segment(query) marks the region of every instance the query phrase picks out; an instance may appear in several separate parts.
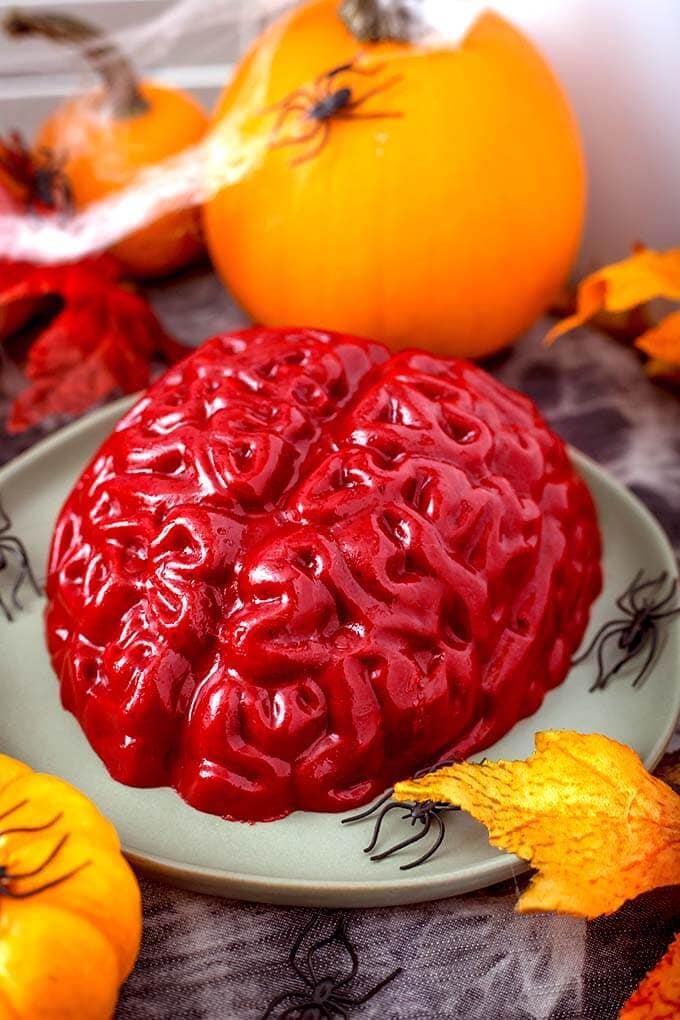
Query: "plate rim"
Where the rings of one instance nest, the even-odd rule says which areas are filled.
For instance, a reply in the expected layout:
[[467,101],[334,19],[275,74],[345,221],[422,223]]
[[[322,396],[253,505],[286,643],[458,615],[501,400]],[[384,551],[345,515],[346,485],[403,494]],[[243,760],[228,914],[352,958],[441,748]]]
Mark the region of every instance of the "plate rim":
[[[246,874],[225,869],[185,863],[141,850],[121,841],[123,853],[134,866],[171,884],[199,892],[258,902],[307,905],[368,907],[436,900],[489,887],[530,870],[531,865],[517,856],[499,851],[497,857],[461,868],[449,874],[410,876],[399,874],[368,881],[287,878]],[[0,488],[16,474],[83,432],[110,422],[112,429],[118,419],[143,395],[138,393],[102,406],[65,425],[0,467]],[[644,503],[620,481],[591,457],[568,445],[569,454],[577,471],[582,474],[582,467],[596,476],[599,482],[641,518],[657,539],[667,569],[678,576],[678,566],[674,550],[664,529]],[[680,716],[680,673],[679,669],[670,716],[649,753],[641,760],[650,773],[659,762],[676,729]]]

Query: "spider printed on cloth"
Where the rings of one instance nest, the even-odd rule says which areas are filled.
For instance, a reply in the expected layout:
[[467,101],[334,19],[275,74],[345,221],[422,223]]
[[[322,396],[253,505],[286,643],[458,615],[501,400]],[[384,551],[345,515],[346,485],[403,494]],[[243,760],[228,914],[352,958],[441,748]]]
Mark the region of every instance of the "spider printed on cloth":
[[[384,820],[388,814],[396,809],[403,811],[402,820],[408,820],[413,828],[419,823],[423,827],[412,835],[383,851],[372,855],[371,861],[381,861],[423,840],[428,835],[434,823],[436,831],[435,839],[424,853],[415,860],[400,866],[400,871],[410,870],[423,864],[435,854],[443,842],[446,834],[445,824],[442,815],[452,811],[460,811],[459,807],[450,804],[431,801],[418,802],[397,801],[393,800],[394,788],[390,788],[375,804],[360,813],[341,820],[341,824],[352,824],[374,816],[378,811],[371,840],[364,849],[364,853],[371,853],[377,846]],[[412,778],[417,779],[434,771],[455,764],[455,760],[446,760],[416,772]]]
[[[331,934],[312,943],[305,953],[302,947],[319,922],[322,915],[316,915],[300,932],[291,950],[288,963],[302,983],[301,989],[282,993],[273,1000],[262,1015],[262,1020],[275,1017],[279,1020],[332,1020],[336,1017],[346,1020],[353,1008],[364,1004],[374,997],[401,973],[402,968],[398,968],[369,991],[362,994],[352,994],[352,986],[359,972],[359,961],[357,953],[348,937],[346,920],[342,915],[337,921]],[[333,946],[340,948],[336,958],[343,958],[341,964],[320,958],[324,951]]]
[[[584,651],[572,661],[574,666],[583,663],[597,647],[598,672],[590,691],[605,689],[609,681],[618,674],[629,663],[646,653],[642,665],[633,681],[633,687],[639,686],[651,668],[657,652],[659,639],[659,625],[680,615],[680,605],[670,607],[677,594],[678,578],[672,578],[664,590],[669,575],[664,571],[659,577],[644,581],[644,573],[640,569],[624,593],[615,602],[622,615],[602,625]],[[606,653],[612,648],[622,653],[612,665],[608,665]]]
[[12,526],[11,520],[0,504],[0,611],[10,623],[13,619],[12,611],[3,597],[2,590],[3,575],[5,571],[10,572],[14,568],[10,597],[13,608],[17,611],[21,611],[25,607],[19,597],[22,587],[28,582],[38,596],[42,595],[42,591],[37,581],[31,565],[27,551],[22,541],[10,533]]
[[[385,92],[402,80],[402,75],[394,75],[358,96],[349,84],[337,87],[339,76],[350,75],[372,77],[384,70],[384,65],[361,67],[360,56],[320,75],[311,87],[296,89],[281,101],[267,108],[264,113],[277,113],[270,149],[296,145],[310,145],[307,150],[290,162],[295,166],[313,159],[323,150],[329,141],[332,121],[399,119],[404,115],[398,111],[366,111],[362,108],[368,100]],[[291,116],[295,116],[301,129],[282,135],[282,130]]]

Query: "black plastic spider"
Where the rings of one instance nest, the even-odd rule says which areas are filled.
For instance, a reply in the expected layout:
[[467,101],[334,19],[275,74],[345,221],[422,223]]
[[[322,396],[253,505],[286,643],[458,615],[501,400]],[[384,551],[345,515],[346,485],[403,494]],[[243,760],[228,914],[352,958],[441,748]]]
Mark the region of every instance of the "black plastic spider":
[[[419,822],[424,826],[422,830],[382,852],[371,856],[371,861],[380,861],[426,838],[434,822],[438,830],[436,838],[426,853],[414,861],[400,866],[401,871],[409,870],[423,864],[435,854],[443,842],[446,832],[445,825],[441,815],[448,812],[461,810],[460,808],[449,804],[430,801],[418,802],[402,802],[393,800],[394,788],[390,788],[373,806],[358,814],[341,820],[342,824],[351,824],[366,819],[379,811],[375,824],[371,841],[364,849],[364,853],[372,853],[378,842],[383,821],[389,812],[398,809],[406,812],[402,816],[402,820],[409,820],[412,827]],[[453,760],[439,762],[434,766],[422,769],[415,773],[412,778],[416,779],[439,769],[453,765]]]
[[[368,68],[359,66],[359,57],[320,75],[311,88],[301,88],[294,91],[281,101],[267,109],[266,113],[279,112],[274,127],[274,139],[270,144],[271,148],[310,143],[318,139],[318,143],[290,163],[293,167],[316,157],[323,149],[329,140],[332,120],[376,120],[402,117],[401,112],[357,112],[369,99],[384,92],[401,80],[401,75],[395,75],[356,98],[353,89],[348,85],[335,89],[336,80],[340,75],[353,74],[370,77],[383,70],[383,65]],[[277,137],[291,113],[295,114],[302,122],[302,131],[282,137]]]
[[[0,504],[0,572],[8,568],[11,561],[17,566],[17,572],[11,592],[11,600],[14,607],[19,611],[23,610],[23,605],[19,598],[19,593],[26,580],[30,583],[37,595],[41,595],[42,591],[34,575],[25,546],[18,538],[9,534],[12,525],[9,517]],[[0,594],[0,609],[10,623],[13,618],[12,613]]]
[[[56,878],[27,890],[17,891],[13,883],[37,877],[55,860],[70,837],[66,834],[58,840],[53,848],[38,866],[28,871],[20,872],[12,872],[7,865],[0,865],[0,895],[15,900],[27,899],[60,885],[87,867],[90,862],[86,862]],[[0,831],[0,841],[8,835],[40,833],[47,831],[63,818],[61,811],[45,824],[37,826],[17,826]],[[0,822],[14,814],[30,802],[25,799],[0,815]]]
[[[643,664],[633,682],[633,687],[637,687],[642,681],[653,663],[658,645],[658,631],[660,622],[680,616],[680,605],[667,610],[677,591],[677,578],[671,579],[668,591],[657,601],[653,602],[654,596],[669,576],[665,571],[657,578],[644,582],[642,569],[636,575],[629,586],[615,603],[624,616],[605,623],[598,631],[584,652],[572,661],[572,665],[579,665],[597,648],[598,674],[590,690],[604,689],[611,678],[619,673],[622,668],[638,656],[648,647],[648,651]],[[612,638],[617,639],[615,646],[624,653],[614,665],[607,670],[604,658],[605,649]],[[649,593],[639,601],[642,592]]]
[[[319,921],[318,915],[312,919],[299,934],[289,956],[289,964],[306,987],[303,991],[284,992],[272,1002],[262,1016],[262,1020],[267,1020],[277,1008],[288,1000],[291,1004],[280,1014],[280,1020],[332,1020],[336,1015],[347,1020],[348,1014],[347,1009],[362,1005],[374,997],[401,972],[403,968],[398,968],[370,991],[359,997],[347,995],[347,989],[356,977],[359,967],[358,956],[347,936],[345,919],[340,917],[331,935],[312,944],[308,950],[305,958],[306,970],[297,962],[297,956],[305,940]],[[346,976],[317,975],[314,956],[332,943],[338,943],[350,958],[351,966]]]
[[42,148],[32,153],[19,132],[11,132],[0,145],[0,167],[14,184],[19,196],[23,197],[29,209],[36,211],[50,210],[67,215],[73,211],[73,198],[70,187],[63,171],[63,166],[49,150]]

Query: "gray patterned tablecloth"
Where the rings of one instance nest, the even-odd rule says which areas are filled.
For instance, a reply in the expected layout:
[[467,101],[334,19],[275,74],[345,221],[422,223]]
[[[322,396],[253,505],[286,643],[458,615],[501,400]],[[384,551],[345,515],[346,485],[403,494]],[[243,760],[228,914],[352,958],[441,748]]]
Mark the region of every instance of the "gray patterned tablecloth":
[[[513,910],[524,880],[445,901],[401,908],[347,912],[348,931],[362,964],[353,994],[370,989],[400,965],[404,971],[375,998],[349,1015],[384,1020],[611,1020],[643,975],[660,957],[680,924],[680,889],[659,891],[627,905],[615,915],[592,922],[554,915],[518,916]],[[256,1020],[276,995],[297,986],[286,960],[297,933],[314,915],[314,911],[253,905],[197,896],[142,878],[146,929],[139,963],[123,992],[117,1015],[120,1020],[223,1020]],[[634,353],[584,330],[564,339],[549,352],[539,345],[545,327],[540,325],[515,348],[487,365],[492,374],[533,397],[555,430],[630,486],[658,517],[680,553],[680,401],[646,380]],[[182,339],[195,342],[239,322],[238,315],[210,274],[200,274],[156,290],[151,296],[166,324]],[[39,436],[35,432],[19,439],[0,438],[0,460],[7,460]],[[319,914],[319,931],[331,932],[336,919],[330,911]],[[17,382],[5,365],[4,386],[8,394]]]

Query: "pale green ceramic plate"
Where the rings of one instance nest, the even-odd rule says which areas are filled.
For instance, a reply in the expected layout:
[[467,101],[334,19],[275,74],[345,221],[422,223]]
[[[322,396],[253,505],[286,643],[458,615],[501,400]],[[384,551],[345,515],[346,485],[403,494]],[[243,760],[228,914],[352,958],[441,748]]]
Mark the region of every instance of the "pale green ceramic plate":
[[[226,822],[193,810],[170,789],[142,790],[128,788],[113,781],[89,746],[73,716],[63,711],[43,639],[41,600],[27,595],[27,609],[12,625],[0,620],[0,749],[35,768],[60,775],[86,792],[115,824],[130,860],[174,883],[218,895],[276,903],[338,906],[370,906],[436,899],[490,885],[525,869],[519,859],[490,849],[484,829],[467,816],[449,815],[447,840],[436,856],[416,871],[401,873],[398,866],[411,858],[399,856],[374,864],[361,852],[370,835],[370,823],[341,827],[340,816],[299,812],[278,822],[254,825]],[[573,669],[564,685],[548,695],[541,709],[486,752],[488,757],[519,758],[531,753],[535,731],[560,727],[605,734],[633,746],[650,768],[659,760],[680,711],[680,624],[668,628],[654,671],[640,689],[633,690],[624,674],[604,692],[587,693],[593,674],[590,664]],[[39,570],[45,563],[53,524],[63,501],[83,467],[131,401],[125,400],[91,415],[50,438],[0,471],[0,496]],[[615,601],[640,567],[650,576],[676,569],[672,552],[661,529],[637,500],[586,457],[575,453],[574,462],[589,484],[598,506],[605,544],[605,590],[595,608],[590,633],[612,616]],[[405,825],[394,811],[385,830],[385,843],[403,838]]]

